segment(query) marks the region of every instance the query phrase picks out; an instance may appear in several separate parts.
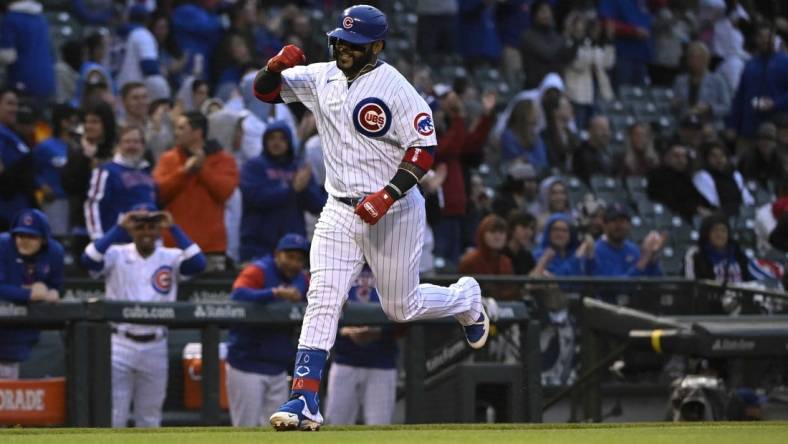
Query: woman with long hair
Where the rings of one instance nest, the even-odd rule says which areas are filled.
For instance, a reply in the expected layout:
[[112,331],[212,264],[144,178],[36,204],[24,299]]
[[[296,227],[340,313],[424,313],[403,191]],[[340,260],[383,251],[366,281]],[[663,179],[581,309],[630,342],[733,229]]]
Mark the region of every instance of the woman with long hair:
[[509,162],[518,158],[530,163],[539,173],[548,167],[546,148],[538,131],[540,116],[539,107],[534,101],[526,99],[519,102],[515,105],[508,120],[507,127],[501,135],[500,141],[502,162]]

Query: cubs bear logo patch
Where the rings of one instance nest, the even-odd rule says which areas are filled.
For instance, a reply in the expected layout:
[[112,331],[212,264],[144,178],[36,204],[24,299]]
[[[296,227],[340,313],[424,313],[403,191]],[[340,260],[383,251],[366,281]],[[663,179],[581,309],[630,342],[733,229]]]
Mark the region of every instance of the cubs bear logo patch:
[[162,266],[155,270],[151,278],[151,284],[154,290],[159,293],[165,295],[171,290],[172,286],[172,266]]
[[419,134],[423,136],[428,136],[432,135],[434,131],[434,127],[431,116],[427,113],[419,113],[414,120],[414,127]]
[[374,97],[370,97],[359,102],[356,106],[353,112],[353,122],[356,130],[367,137],[376,138],[385,135],[391,126],[391,119],[392,115],[387,105],[380,99]]

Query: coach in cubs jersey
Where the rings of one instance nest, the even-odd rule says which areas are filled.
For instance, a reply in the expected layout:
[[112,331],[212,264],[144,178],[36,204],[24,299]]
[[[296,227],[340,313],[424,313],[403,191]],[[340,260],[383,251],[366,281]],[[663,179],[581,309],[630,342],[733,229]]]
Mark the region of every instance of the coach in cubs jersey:
[[[201,251],[172,220],[172,216],[165,212],[159,212],[150,204],[140,204],[123,215],[120,222],[102,237],[89,244],[82,256],[82,263],[93,273],[106,278],[106,298],[110,300],[123,300],[139,302],[173,302],[176,298],[178,281],[198,274],[204,270],[207,261]],[[167,359],[167,330],[164,326],[118,323],[113,325],[112,346],[112,427],[126,427],[133,403],[133,416],[136,427],[159,427],[161,420],[161,412],[166,392],[168,364]],[[168,229],[177,243],[177,248],[161,247],[160,239],[161,229]],[[132,237],[132,243],[122,244],[126,232]]]
[[426,221],[424,199],[415,185],[432,165],[436,142],[431,109],[402,75],[377,57],[384,48],[388,27],[385,15],[373,6],[359,5],[345,9],[336,28],[328,34],[334,61],[296,67],[306,61],[300,48],[292,45],[285,46],[257,75],[254,85],[256,97],[267,102],[300,102],[313,112],[324,150],[326,170],[325,188],[330,196],[316,225],[310,253],[311,281],[296,361],[291,397],[269,420],[276,430],[318,430],[323,421],[317,395],[327,354],[335,341],[338,319],[352,282],[366,260],[376,278],[382,308],[389,317],[397,322],[454,316],[464,328],[468,343],[474,348],[482,348],[488,336],[489,320],[483,309],[480,287],[473,278],[464,277],[449,287],[419,284],[419,265]]

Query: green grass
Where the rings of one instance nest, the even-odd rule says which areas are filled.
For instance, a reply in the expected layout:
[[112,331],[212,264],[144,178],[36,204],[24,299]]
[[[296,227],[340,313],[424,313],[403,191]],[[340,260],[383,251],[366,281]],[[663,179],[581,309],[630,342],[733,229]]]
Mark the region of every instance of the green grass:
[[657,423],[641,424],[576,424],[538,425],[514,424],[486,425],[435,425],[368,427],[325,427],[318,433],[294,432],[276,433],[270,429],[196,428],[167,428],[151,430],[129,429],[121,430],[99,429],[0,429],[0,443],[72,444],[141,444],[156,443],[179,444],[314,443],[339,444],[365,443],[384,444],[402,443],[409,444],[432,443],[463,444],[543,443],[556,444],[676,444],[784,444],[788,443],[788,422],[765,422],[761,423],[706,423],[684,424]]

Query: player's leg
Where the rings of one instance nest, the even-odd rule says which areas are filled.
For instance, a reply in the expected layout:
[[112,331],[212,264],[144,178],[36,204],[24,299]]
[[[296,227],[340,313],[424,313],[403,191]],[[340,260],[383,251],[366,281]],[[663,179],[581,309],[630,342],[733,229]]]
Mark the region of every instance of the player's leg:
[[366,384],[364,385],[363,404],[364,423],[367,425],[380,425],[389,424],[392,422],[396,399],[397,369],[380,369],[370,368],[365,370],[366,376]]
[[127,427],[134,385],[133,364],[137,358],[136,352],[126,339],[119,338],[114,334],[111,339],[112,343],[111,347],[112,351],[111,361],[112,403],[112,427]]
[[278,430],[310,429],[317,430],[324,420],[319,411],[318,393],[324,365],[328,354],[336,338],[338,320],[352,281],[359,272],[363,264],[363,254],[357,242],[364,224],[353,212],[353,208],[330,197],[321,214],[314,233],[310,251],[311,277],[307,296],[308,305],[304,316],[294,370],[293,384],[289,401],[283,405],[270,418],[271,424]]
[[464,278],[448,287],[426,284],[419,284],[419,267],[423,236],[422,229],[425,223],[424,198],[414,190],[401,199],[376,225],[368,226],[363,247],[365,256],[375,276],[383,309],[391,319],[400,322],[453,316],[464,326],[475,324],[483,311],[479,286],[473,278]]
[[135,426],[141,428],[159,427],[161,423],[162,410],[166,394],[168,375],[168,366],[167,343],[166,338],[147,345],[140,353],[140,358],[136,366],[136,382],[133,394],[133,417],[135,421]]
[[276,412],[277,408],[288,400],[289,392],[288,376],[285,371],[277,375],[262,375],[264,391],[262,401],[261,414],[257,419],[259,425],[266,424],[271,416]]
[[263,375],[246,372],[233,368],[230,364],[226,364],[226,377],[227,391],[232,425],[238,427],[250,427],[259,426],[262,408],[264,393],[264,384]]
[[328,387],[326,411],[326,419],[329,424],[355,424],[358,416],[358,411],[362,401],[361,392],[361,383],[360,379],[361,375],[357,368],[337,363],[333,363],[331,366],[328,379]]

